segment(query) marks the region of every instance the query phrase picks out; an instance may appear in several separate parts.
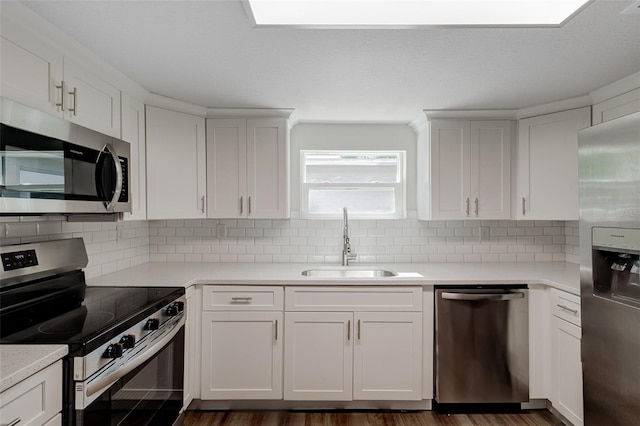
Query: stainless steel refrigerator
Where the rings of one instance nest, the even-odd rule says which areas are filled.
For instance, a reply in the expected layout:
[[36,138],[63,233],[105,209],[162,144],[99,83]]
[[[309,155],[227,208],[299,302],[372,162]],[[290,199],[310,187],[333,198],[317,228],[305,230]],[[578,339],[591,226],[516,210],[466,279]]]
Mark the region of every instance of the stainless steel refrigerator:
[[635,113],[583,130],[579,132],[580,267],[582,324],[582,357],[585,425],[590,426],[640,425],[640,155],[640,113]]

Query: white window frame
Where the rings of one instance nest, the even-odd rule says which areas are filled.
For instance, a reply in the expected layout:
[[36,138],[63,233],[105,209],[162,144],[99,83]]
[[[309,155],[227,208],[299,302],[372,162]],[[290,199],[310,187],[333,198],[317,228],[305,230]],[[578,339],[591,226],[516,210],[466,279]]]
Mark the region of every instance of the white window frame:
[[[406,161],[406,150],[340,150],[333,149],[329,150],[300,150],[300,174],[301,204],[300,208],[301,218],[306,219],[343,219],[343,212],[331,213],[311,213],[308,211],[310,190],[314,188],[329,189],[333,188],[338,189],[365,190],[369,188],[393,188],[395,193],[395,213],[391,214],[371,213],[349,213],[349,217],[355,219],[406,219],[406,176],[407,172]],[[305,156],[308,154],[331,154],[329,153],[338,154],[370,155],[381,154],[397,154],[399,157],[399,182],[393,183],[307,183],[306,180],[306,165]]]

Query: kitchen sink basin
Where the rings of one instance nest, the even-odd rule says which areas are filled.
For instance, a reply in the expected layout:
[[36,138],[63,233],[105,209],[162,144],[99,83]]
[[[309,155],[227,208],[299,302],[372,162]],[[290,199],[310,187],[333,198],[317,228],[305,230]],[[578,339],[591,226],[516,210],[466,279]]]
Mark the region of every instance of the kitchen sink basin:
[[304,270],[302,273],[303,276],[315,277],[338,278],[371,278],[392,277],[397,276],[397,273],[387,270],[382,270],[374,269],[370,270],[348,269],[337,269],[333,270],[325,269],[312,269],[308,270]]

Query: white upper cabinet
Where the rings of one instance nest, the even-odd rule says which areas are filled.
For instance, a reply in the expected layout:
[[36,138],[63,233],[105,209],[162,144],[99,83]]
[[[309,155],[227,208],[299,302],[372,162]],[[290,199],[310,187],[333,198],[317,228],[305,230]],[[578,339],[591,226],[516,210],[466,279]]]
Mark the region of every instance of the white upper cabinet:
[[101,77],[91,72],[71,58],[66,56],[47,41],[10,23],[7,17],[1,22],[8,27],[3,29],[0,48],[0,58],[2,78],[1,96],[54,115],[61,116],[70,121],[99,132],[120,138],[120,90]]
[[63,88],[64,110],[65,117],[70,121],[105,134],[120,138],[120,91],[102,78],[88,70],[72,59],[64,58],[64,78],[62,84]]
[[288,139],[286,118],[241,118],[239,119],[207,119],[207,128],[208,218],[287,218],[289,214],[288,201]]
[[63,76],[63,55],[50,44],[32,37],[21,40],[19,44],[5,37],[4,32],[0,38],[0,56],[1,96],[55,115],[62,115],[62,109],[56,104],[60,104],[63,96],[61,84]]
[[145,124],[145,108],[143,103],[127,95],[123,94],[121,108],[121,113],[122,139],[130,144],[130,162],[129,166],[130,172],[129,193],[132,200],[130,213],[124,213],[124,220],[144,220],[147,218],[146,207],[146,147]]
[[578,220],[578,160],[577,147],[578,131],[591,125],[590,107],[576,109],[520,120],[517,156],[517,191],[514,201],[517,219],[540,220]]
[[147,162],[147,219],[182,219],[206,217],[205,208],[206,181],[205,158],[205,118],[150,106],[146,106]]
[[432,120],[426,135],[419,138],[419,154],[418,215],[420,219],[508,219],[510,215],[510,148],[511,142],[509,121]]

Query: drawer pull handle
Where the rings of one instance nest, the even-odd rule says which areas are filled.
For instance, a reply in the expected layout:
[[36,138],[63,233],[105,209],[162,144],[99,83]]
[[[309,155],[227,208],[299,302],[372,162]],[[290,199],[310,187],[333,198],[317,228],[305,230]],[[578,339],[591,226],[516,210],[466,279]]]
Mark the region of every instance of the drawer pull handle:
[[358,340],[361,340],[361,320],[358,320],[357,327],[357,336]]
[[252,301],[252,297],[232,297],[231,300],[232,302],[239,303],[249,303]]
[[564,305],[558,304],[557,303],[557,307],[558,307],[564,310],[572,313],[575,315],[579,314],[578,313],[578,310],[570,308]]
[[275,339],[277,342],[278,338],[278,320],[275,320]]
[[351,334],[350,329],[351,331],[351,322],[352,321],[348,320],[347,329],[347,340],[350,341]]
[[[18,417],[12,421],[6,424],[6,426],[14,426],[21,422],[21,418]],[[2,426],[4,426],[3,424]]]

